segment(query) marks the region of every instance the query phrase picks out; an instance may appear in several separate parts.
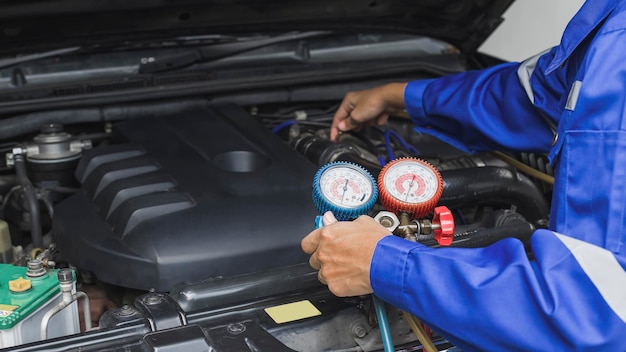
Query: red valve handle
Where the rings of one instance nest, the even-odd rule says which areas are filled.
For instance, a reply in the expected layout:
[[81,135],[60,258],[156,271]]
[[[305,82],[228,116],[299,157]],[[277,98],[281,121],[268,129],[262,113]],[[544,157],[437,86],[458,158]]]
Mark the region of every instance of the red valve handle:
[[434,209],[434,215],[432,221],[433,224],[439,224],[438,228],[434,230],[434,237],[437,242],[440,246],[450,246],[452,243],[454,237],[455,227],[454,219],[450,210],[445,206],[439,206]]

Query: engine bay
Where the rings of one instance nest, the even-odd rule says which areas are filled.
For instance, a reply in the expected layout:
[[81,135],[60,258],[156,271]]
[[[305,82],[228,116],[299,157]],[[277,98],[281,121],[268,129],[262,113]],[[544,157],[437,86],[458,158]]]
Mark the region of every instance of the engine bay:
[[[320,283],[300,247],[300,240],[313,229],[318,212],[311,196],[316,170],[330,163],[343,162],[358,165],[377,178],[384,165],[395,159],[420,157],[441,173],[443,191],[437,203],[448,208],[455,228],[446,246],[481,247],[511,236],[527,242],[534,229],[546,226],[551,185],[534,177],[525,176],[508,162],[512,159],[542,174],[549,173],[539,154],[506,154],[507,160],[494,153],[467,154],[428,135],[415,132],[406,116],[394,116],[386,126],[375,126],[341,135],[338,142],[330,142],[328,129],[338,102],[291,104],[243,105],[195,101],[137,114],[132,108],[117,121],[71,125],[46,124],[28,140],[7,145],[7,172],[3,178],[3,218],[10,230],[11,250],[5,250],[5,265],[22,266],[54,276],[70,268],[75,272],[74,292],[86,292],[87,299],[76,297],[69,303],[79,309],[72,328],[47,335],[26,337],[8,350],[23,351],[62,350],[159,351],[179,350],[252,351],[364,351],[381,349],[382,343],[372,300],[368,297],[336,298]],[[432,231],[437,218],[431,212],[390,225],[388,218],[376,217],[396,235],[431,246],[441,246]],[[389,306],[389,324],[397,345],[410,352],[420,345],[402,313]],[[313,311],[282,320],[269,312],[297,303]],[[367,213],[372,216],[388,210],[378,202]],[[438,350],[451,346],[431,332]]]
[[292,1],[154,2],[51,1],[3,2],[0,59],[0,216],[0,350],[5,351],[252,351],[416,351],[453,350],[453,346],[424,323],[371,295],[339,298],[320,281],[300,243],[314,228],[324,226],[319,216],[330,209],[342,222],[367,214],[395,236],[431,247],[483,247],[510,236],[527,244],[534,230],[547,226],[553,178],[546,156],[534,153],[466,152],[431,136],[426,125],[418,133],[405,111],[394,113],[386,124],[340,134],[338,140],[330,140],[331,123],[345,93],[392,83],[435,78],[501,64],[501,60],[477,51],[502,21],[511,0],[463,1]]

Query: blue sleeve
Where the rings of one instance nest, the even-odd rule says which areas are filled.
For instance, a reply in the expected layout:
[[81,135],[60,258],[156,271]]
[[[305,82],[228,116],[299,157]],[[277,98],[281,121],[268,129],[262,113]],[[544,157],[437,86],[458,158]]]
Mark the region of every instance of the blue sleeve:
[[[404,97],[408,112],[418,131],[431,134],[465,151],[500,150],[549,151],[554,136],[550,127],[546,122],[546,117],[557,120],[562,88],[564,84],[563,75],[557,72],[547,76],[543,76],[543,69],[552,61],[553,50],[539,56],[537,63],[533,62],[533,71],[527,82],[521,82],[518,73],[520,63],[506,63],[483,70],[466,72],[430,80],[422,80],[410,82],[405,90]],[[533,91],[531,98],[523,84]]]
[[415,315],[465,351],[622,351],[626,349],[626,264],[623,259],[600,247],[546,230],[537,230],[531,240],[536,260],[530,262],[520,241],[513,239],[506,239],[486,248],[474,249],[452,248],[430,248],[392,236],[384,237],[377,245],[371,267],[370,276],[374,293],[383,300]]

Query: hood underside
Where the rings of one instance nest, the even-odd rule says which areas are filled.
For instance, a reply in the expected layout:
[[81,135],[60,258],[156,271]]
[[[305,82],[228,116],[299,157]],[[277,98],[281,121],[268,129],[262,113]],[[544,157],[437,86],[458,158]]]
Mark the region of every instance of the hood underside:
[[279,0],[263,1],[257,0],[169,1],[165,0],[115,1],[80,0],[44,1],[10,0],[2,2],[0,14],[0,56],[21,54],[72,46],[117,46],[150,40],[162,40],[187,36],[263,32],[281,32],[295,30],[332,30],[342,32],[390,31],[417,34],[446,41],[465,52],[474,52],[502,21],[502,14],[513,0],[424,0],[414,1],[382,0]]

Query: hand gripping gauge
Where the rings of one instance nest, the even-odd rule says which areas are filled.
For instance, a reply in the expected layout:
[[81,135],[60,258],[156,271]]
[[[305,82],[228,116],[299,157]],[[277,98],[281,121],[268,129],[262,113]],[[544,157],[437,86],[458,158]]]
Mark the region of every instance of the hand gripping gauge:
[[378,194],[375,180],[367,170],[360,166],[349,162],[340,161],[327,164],[319,169],[314,178],[313,185],[313,201],[319,212],[323,213],[327,211],[332,211],[336,218],[341,221],[352,220],[363,214],[367,214],[377,200]]
[[381,171],[378,178],[378,187],[380,191],[380,199],[383,206],[389,211],[396,213],[405,212],[409,214],[414,218],[421,218],[429,214],[435,207],[440,198],[443,191],[443,183],[442,178],[437,169],[427,162],[423,160],[415,158],[401,158],[388,163]]

